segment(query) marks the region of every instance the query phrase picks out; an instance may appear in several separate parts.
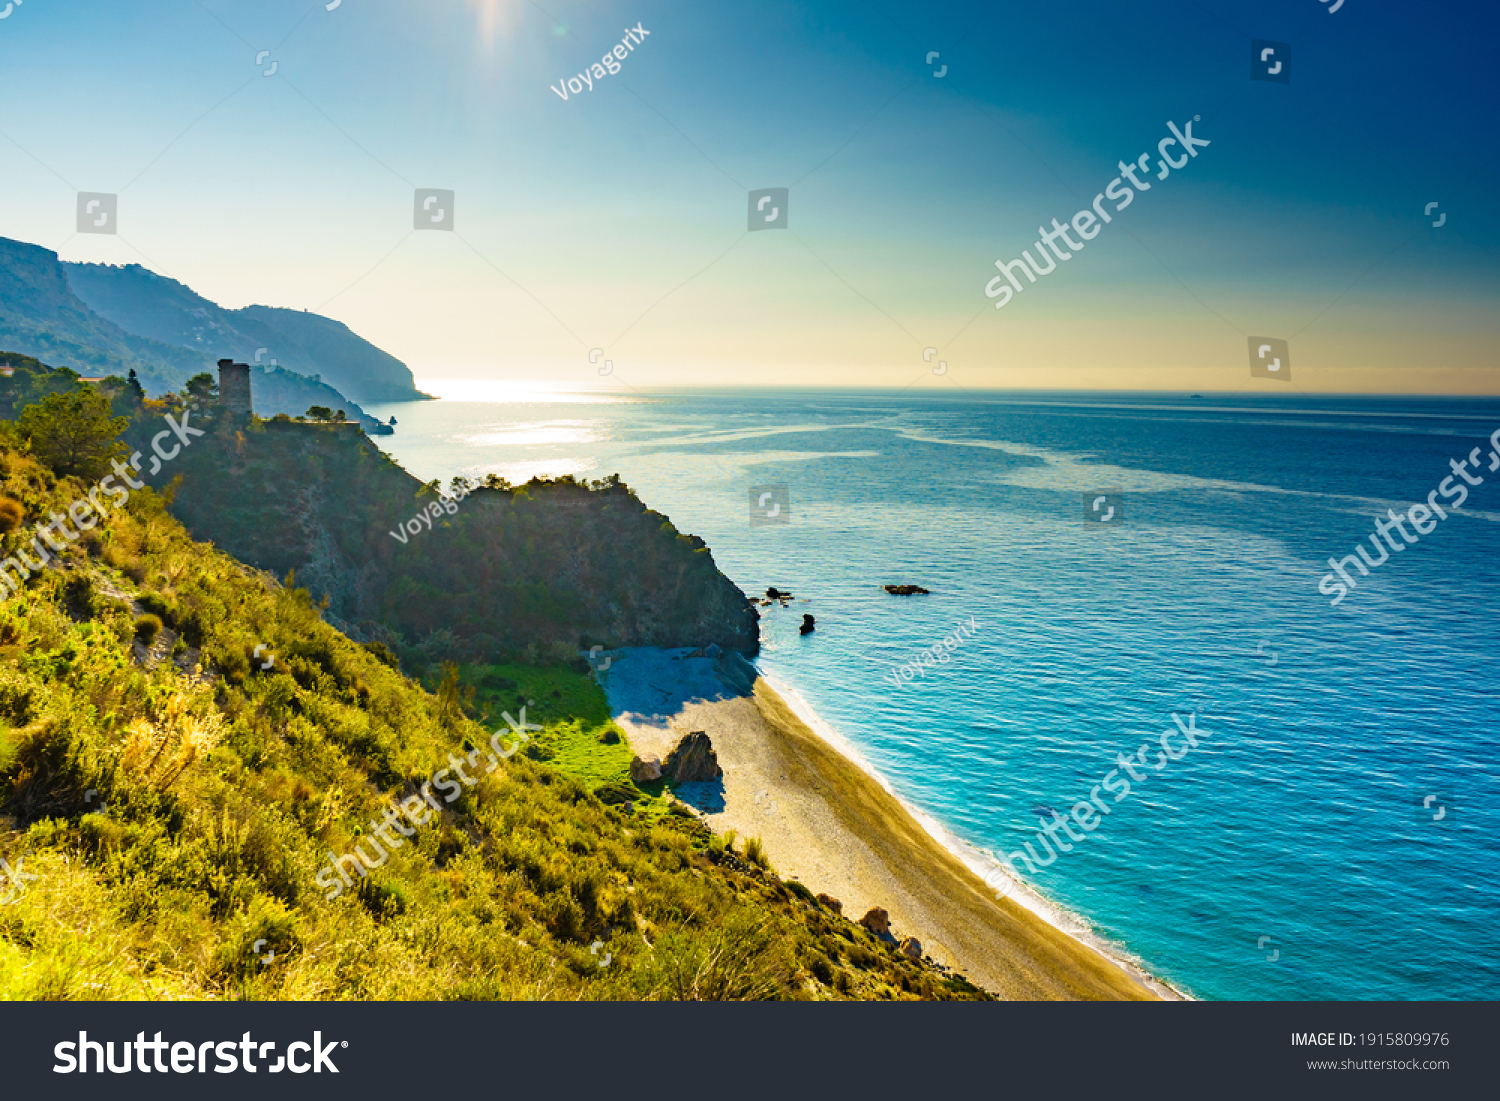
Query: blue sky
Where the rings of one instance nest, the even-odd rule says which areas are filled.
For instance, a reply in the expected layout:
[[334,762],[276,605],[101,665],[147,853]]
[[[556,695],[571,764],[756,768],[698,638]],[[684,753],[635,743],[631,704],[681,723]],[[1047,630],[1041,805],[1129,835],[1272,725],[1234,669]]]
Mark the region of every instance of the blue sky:
[[[1298,389],[1496,393],[1497,265],[1495,14],[1483,5],[1297,1],[1025,4],[856,2],[714,4],[345,0],[333,11],[297,0],[145,0],[130,4],[27,0],[0,23],[0,234],[58,249],[65,259],[147,264],[229,307],[260,303],[324,311],[407,361],[420,376],[601,383],[587,351],[598,346],[616,367],[604,384],[1015,386],[1227,390],[1285,385],[1248,378],[1247,336],[1289,337]],[[1034,247],[1037,226],[1082,210],[1133,158],[1197,115],[1193,133],[1213,144],[1138,199],[1072,260],[997,311],[983,293],[997,261]],[[565,101],[548,89],[597,60],[639,23],[650,33],[612,75]],[[75,190],[120,193],[120,235],[75,235]],[[746,233],[749,189],[790,187],[789,230]],[[453,189],[455,232],[412,232],[414,188]],[[1249,81],[1252,38],[1291,43],[1291,84]],[[924,348],[949,372],[932,376]]]

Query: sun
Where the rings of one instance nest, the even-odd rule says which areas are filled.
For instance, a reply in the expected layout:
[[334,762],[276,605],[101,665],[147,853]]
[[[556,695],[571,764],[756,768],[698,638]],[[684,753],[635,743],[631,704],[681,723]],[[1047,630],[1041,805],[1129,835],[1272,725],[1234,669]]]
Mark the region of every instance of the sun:
[[524,0],[466,0],[466,6],[476,14],[478,33],[487,51],[492,51],[496,40],[502,33],[507,33],[519,23]]

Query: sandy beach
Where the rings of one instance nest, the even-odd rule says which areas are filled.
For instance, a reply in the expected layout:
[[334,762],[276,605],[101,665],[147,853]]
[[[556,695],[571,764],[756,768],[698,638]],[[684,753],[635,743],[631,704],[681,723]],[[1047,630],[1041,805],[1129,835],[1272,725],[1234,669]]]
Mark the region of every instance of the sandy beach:
[[812,729],[747,662],[735,655],[691,656],[685,651],[619,650],[601,677],[615,717],[637,755],[664,757],[682,736],[695,730],[708,732],[724,772],[722,782],[689,786],[678,794],[701,811],[713,830],[760,837],[777,872],[842,901],[844,915],[856,920],[874,906],[887,909],[895,935],[917,937],[927,954],[1000,998],[1020,1000],[1088,999],[1145,1000],[1176,996],[1170,989],[1045,919],[1037,907],[999,896],[870,772]]

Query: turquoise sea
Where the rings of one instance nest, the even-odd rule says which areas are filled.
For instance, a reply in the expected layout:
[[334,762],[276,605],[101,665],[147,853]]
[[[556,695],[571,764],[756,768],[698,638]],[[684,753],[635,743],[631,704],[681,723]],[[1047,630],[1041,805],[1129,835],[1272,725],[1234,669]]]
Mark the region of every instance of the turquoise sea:
[[[1495,609],[1500,590],[1500,473],[1486,470],[1500,400],[1055,393],[552,390],[539,386],[450,386],[466,399],[367,408],[398,423],[396,435],[375,441],[418,477],[620,474],[649,505],[708,542],[721,569],[750,594],[774,584],[797,595],[793,607],[764,609],[762,670],[795,691],[912,805],[979,850],[1004,854],[1036,840],[1040,814],[1068,811],[1135,750],[1194,714],[1200,745],[1138,783],[1088,835],[1027,879],[1041,892],[1154,973],[1196,997],[1224,999],[1472,999],[1500,997],[1500,854],[1497,850],[1500,687]],[[1329,559],[1353,554],[1378,517],[1425,500],[1477,446],[1484,460],[1467,502],[1365,577],[1335,608],[1318,589]],[[786,510],[772,523],[751,525],[751,487],[786,485]],[[909,681],[891,674],[971,621],[970,635]],[[920,583],[932,595],[894,598],[880,589],[886,583]],[[818,619],[811,636],[796,631],[803,611]]]

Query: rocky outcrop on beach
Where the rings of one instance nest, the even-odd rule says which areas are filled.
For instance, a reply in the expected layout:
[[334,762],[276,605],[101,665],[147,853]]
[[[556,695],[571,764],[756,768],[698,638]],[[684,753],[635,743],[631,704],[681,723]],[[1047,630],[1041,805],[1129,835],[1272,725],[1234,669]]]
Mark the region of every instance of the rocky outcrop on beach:
[[877,936],[883,937],[890,935],[890,925],[889,914],[885,909],[878,907],[873,907],[860,919],[859,924]]
[[902,955],[914,960],[920,960],[923,955],[923,948],[920,941],[913,937],[908,936],[901,941],[899,949]]
[[842,904],[840,900],[825,893],[820,893],[815,897],[820,904],[838,914],[842,914]]
[[632,781],[638,784],[659,780],[662,775],[662,764],[659,758],[655,757],[643,758],[635,755],[630,763],[629,770]]
[[689,734],[681,740],[668,756],[662,767],[662,772],[675,783],[708,782],[722,778],[723,774],[708,734],[702,730]]

